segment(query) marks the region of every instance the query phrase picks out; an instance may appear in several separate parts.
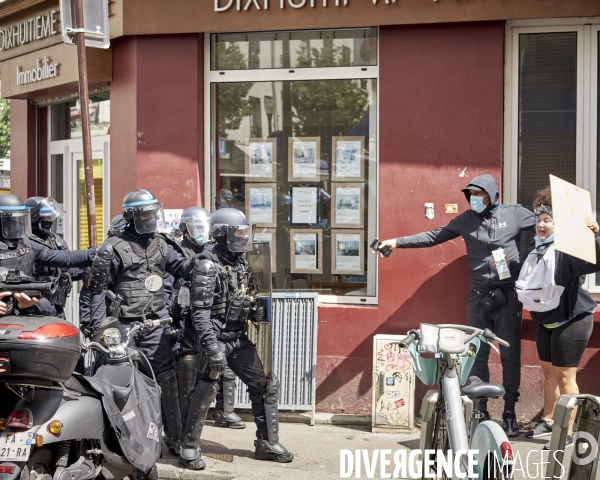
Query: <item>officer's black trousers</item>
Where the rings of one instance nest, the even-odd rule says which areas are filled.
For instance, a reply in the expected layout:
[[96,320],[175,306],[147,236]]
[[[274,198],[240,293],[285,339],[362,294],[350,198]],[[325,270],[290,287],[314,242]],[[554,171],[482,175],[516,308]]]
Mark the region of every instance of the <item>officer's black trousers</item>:
[[[257,353],[255,345],[247,338],[247,335],[242,335],[240,339],[223,342],[219,342],[220,347],[224,351],[227,358],[229,368],[235,373],[246,386],[250,399],[257,429],[257,433],[267,435],[266,419],[263,394],[269,381],[264,372],[262,363]],[[218,380],[211,379],[208,373],[198,373],[196,381],[196,386],[200,381],[218,384]],[[194,393],[191,392],[189,398]]]
[[[500,307],[488,313],[483,308],[481,302],[481,294],[471,290],[467,298],[467,307],[468,325],[482,329],[489,328],[499,337],[509,343],[510,347],[500,346],[500,353],[503,379],[505,410],[514,411],[515,405],[518,400],[521,375],[521,323],[522,305],[519,301],[516,292],[512,290],[503,290],[507,297],[507,302]],[[488,363],[490,347],[487,343],[482,342],[471,371],[470,375],[479,377],[483,382],[489,382],[490,377]],[[481,409],[487,409],[487,401],[481,401]]]

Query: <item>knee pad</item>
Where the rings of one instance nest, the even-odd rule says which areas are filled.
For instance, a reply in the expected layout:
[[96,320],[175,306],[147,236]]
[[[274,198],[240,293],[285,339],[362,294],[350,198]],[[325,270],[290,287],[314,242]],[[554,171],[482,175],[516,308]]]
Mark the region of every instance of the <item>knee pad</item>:
[[226,367],[222,375],[223,382],[228,382],[235,381],[236,376],[233,372],[229,367]]

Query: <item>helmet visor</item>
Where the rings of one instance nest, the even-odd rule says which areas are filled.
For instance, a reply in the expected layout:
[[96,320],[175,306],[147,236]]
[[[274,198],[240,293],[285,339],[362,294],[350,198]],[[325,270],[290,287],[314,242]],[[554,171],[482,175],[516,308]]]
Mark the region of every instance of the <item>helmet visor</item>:
[[189,236],[199,245],[203,245],[207,243],[209,235],[209,224],[206,219],[202,219],[195,217],[190,217],[186,219],[185,218],[184,222]]
[[17,239],[31,234],[31,226],[29,210],[16,210],[14,211],[2,211],[1,218],[2,236],[7,239]]
[[135,229],[140,235],[153,233],[165,228],[163,205],[158,203],[156,203],[149,205],[136,207],[133,211],[133,220]]
[[39,218],[48,221],[53,221],[60,217],[64,217],[66,211],[50,196],[42,200],[37,207],[37,214]]
[[232,252],[241,253],[252,250],[252,225],[243,225],[241,226],[229,226],[227,230],[227,239],[228,249]]

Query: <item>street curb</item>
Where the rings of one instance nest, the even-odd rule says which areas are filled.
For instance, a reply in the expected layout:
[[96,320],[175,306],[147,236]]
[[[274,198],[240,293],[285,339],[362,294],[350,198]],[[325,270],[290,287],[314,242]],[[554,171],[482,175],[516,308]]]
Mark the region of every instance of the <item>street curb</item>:
[[[371,416],[362,415],[346,414],[315,413],[314,422],[317,425],[350,425],[371,426],[372,421]],[[310,425],[311,417],[311,412],[301,411],[303,412],[289,411],[279,411],[279,423],[297,423]],[[247,423],[254,423],[254,418],[250,410],[242,409],[236,409],[236,413]],[[212,412],[209,412],[208,419],[212,419]]]
[[199,478],[213,480],[232,480],[236,477],[233,475],[222,475],[208,470],[198,471],[194,471],[176,467],[172,465],[167,464],[157,463],[158,477],[161,480],[190,480]]

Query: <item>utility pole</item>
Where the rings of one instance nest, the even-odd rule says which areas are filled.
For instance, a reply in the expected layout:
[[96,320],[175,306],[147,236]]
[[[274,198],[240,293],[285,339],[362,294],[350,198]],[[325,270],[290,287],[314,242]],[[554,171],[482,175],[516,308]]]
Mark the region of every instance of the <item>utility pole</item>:
[[75,40],[77,46],[77,50],[79,81],[79,92],[82,127],[83,149],[85,184],[85,190],[87,206],[88,238],[89,246],[93,248],[97,248],[96,208],[91,143],[91,139],[89,105],[89,97],[86,48],[85,42],[83,0],[74,0]]

